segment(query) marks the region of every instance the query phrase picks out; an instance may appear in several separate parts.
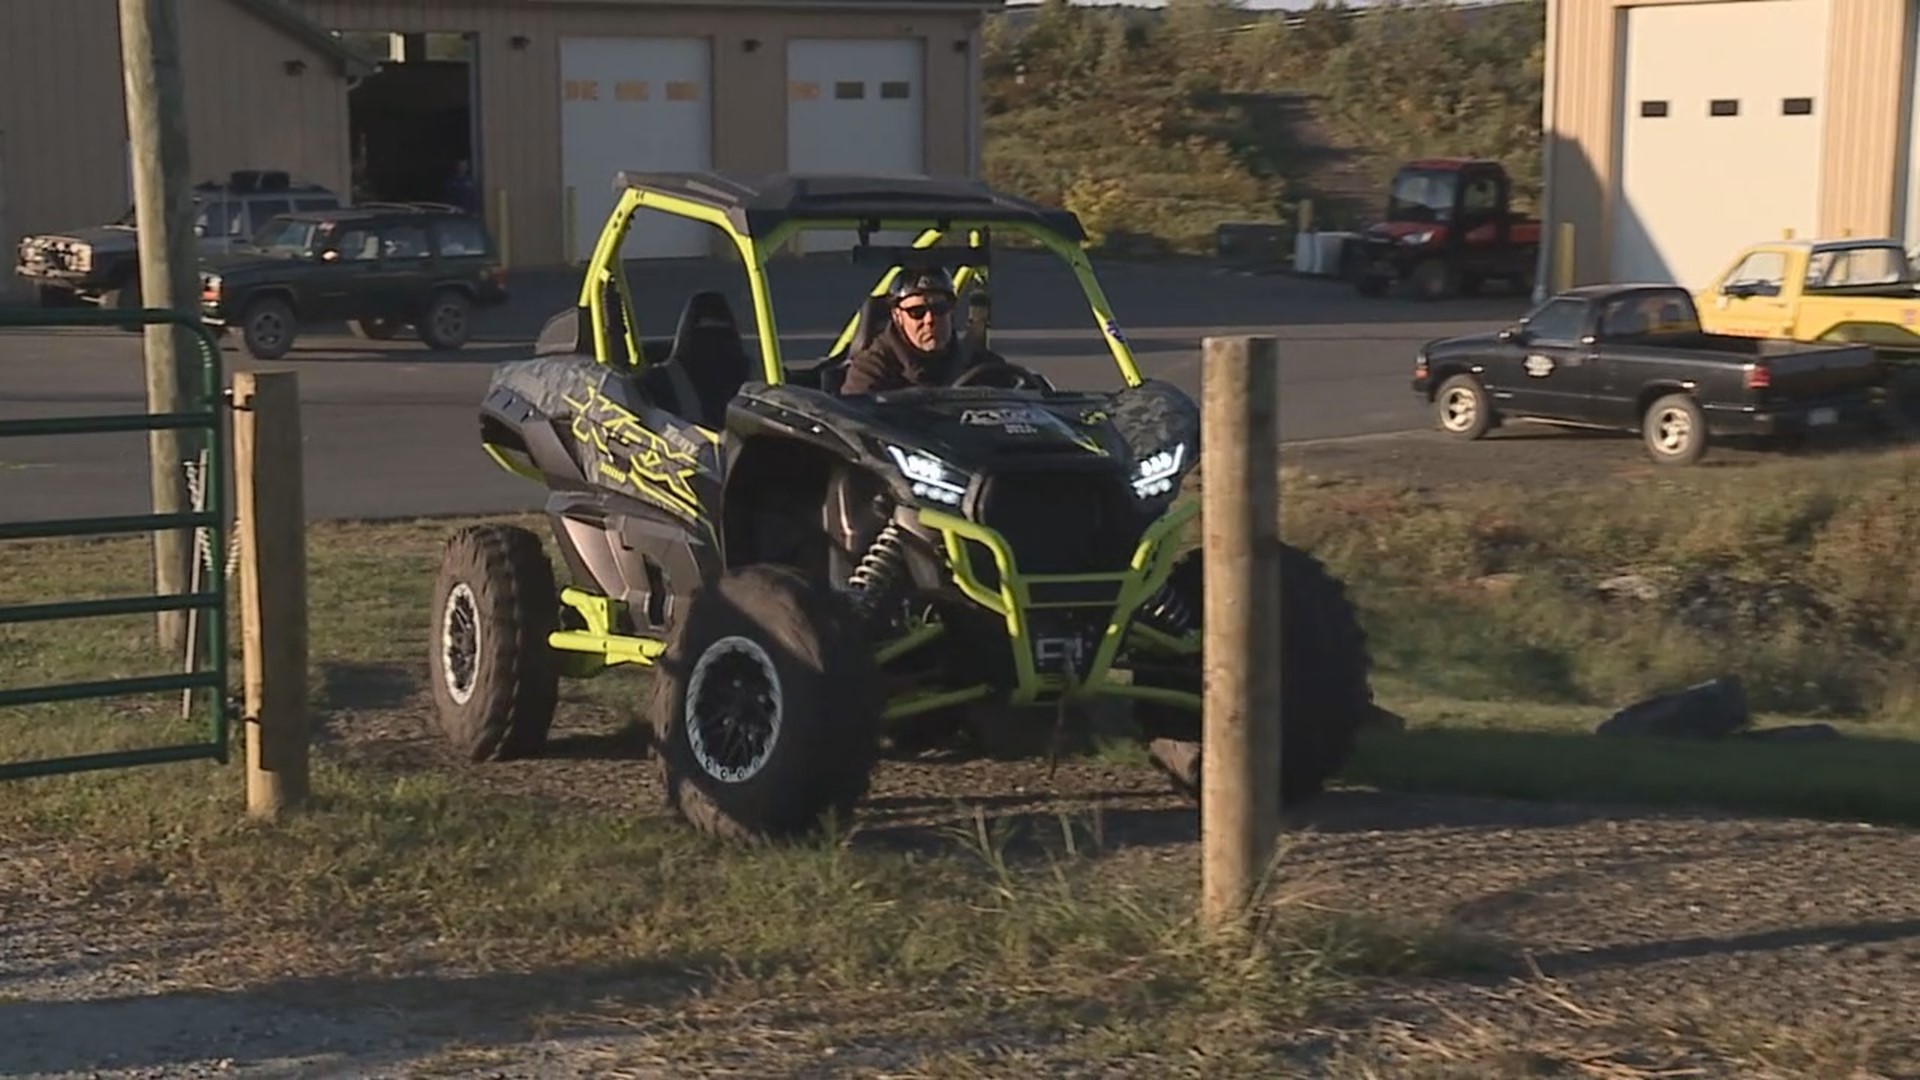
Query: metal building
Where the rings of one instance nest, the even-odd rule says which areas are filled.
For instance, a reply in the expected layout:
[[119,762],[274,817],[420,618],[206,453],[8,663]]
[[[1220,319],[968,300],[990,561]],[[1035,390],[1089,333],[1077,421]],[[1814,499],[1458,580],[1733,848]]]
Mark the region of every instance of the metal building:
[[[434,154],[434,170],[467,159],[488,221],[501,228],[514,266],[549,265],[584,256],[611,201],[617,169],[832,170],[978,175],[981,19],[999,0],[685,0],[675,3],[546,0],[179,0],[194,179],[217,179],[239,169],[283,170],[348,194],[364,187],[369,143]],[[7,0],[0,4],[0,149],[6,199],[0,235],[9,255],[21,235],[111,221],[131,204],[116,4],[106,0]],[[714,251],[712,229],[639,218],[629,253],[704,255]],[[418,169],[387,174],[412,197],[436,197],[441,178]],[[364,43],[391,39],[389,54],[369,56]]]
[[[1920,174],[1916,174],[1916,0],[1548,0],[1544,217],[1554,225],[1571,225],[1573,282],[1667,280],[1697,288],[1725,268],[1743,246],[1783,236],[1895,236],[1920,245]],[[1554,246],[1560,228],[1549,228],[1543,270],[1560,265]]]

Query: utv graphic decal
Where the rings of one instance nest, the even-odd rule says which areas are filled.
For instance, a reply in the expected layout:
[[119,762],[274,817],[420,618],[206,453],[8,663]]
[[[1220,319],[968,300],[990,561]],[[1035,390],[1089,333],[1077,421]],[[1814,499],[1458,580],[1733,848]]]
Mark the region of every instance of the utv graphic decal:
[[[587,384],[581,400],[566,394],[565,400],[574,410],[571,430],[576,438],[605,455],[596,465],[601,474],[610,479],[625,482],[692,521],[700,520],[700,502],[690,480],[700,471],[697,457],[644,427],[633,413],[604,395],[598,385]],[[624,469],[611,449],[613,443],[628,451]]]
[[1115,341],[1125,343],[1127,339],[1115,320],[1110,317],[1103,320],[1103,327],[1106,333]]
[[1009,434],[1036,434],[1041,427],[1052,427],[1056,421],[1052,414],[1040,409],[1016,407],[1012,408],[968,409],[962,413],[961,422],[969,426],[999,427]]
[[1528,375],[1535,378],[1543,378],[1551,374],[1555,369],[1556,365],[1552,358],[1543,354],[1530,354],[1525,361],[1525,370]]

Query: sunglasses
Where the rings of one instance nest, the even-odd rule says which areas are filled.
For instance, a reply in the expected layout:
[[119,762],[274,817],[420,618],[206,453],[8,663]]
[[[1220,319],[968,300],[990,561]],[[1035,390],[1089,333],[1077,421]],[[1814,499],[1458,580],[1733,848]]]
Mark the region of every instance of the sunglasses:
[[954,308],[953,303],[946,301],[934,301],[936,302],[907,305],[898,305],[897,310],[909,318],[917,320],[929,316],[943,316],[949,314]]

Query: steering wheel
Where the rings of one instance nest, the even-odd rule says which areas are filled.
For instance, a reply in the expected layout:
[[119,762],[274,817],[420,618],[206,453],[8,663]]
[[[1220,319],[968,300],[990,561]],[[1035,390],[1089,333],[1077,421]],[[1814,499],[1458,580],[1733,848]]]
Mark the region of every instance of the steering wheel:
[[985,383],[1007,389],[1053,390],[1052,384],[1039,374],[1022,366],[1003,361],[991,361],[968,369],[949,385],[956,387],[966,387]]

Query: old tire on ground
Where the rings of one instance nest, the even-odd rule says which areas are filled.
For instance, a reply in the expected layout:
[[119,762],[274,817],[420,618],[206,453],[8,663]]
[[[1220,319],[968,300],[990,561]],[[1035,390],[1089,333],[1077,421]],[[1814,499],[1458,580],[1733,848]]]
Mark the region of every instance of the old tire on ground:
[[291,348],[296,336],[296,322],[292,308],[286,301],[277,297],[264,297],[248,304],[242,314],[240,324],[244,344],[250,354],[259,360],[274,360],[283,357]]
[[1483,385],[1477,377],[1468,374],[1450,376],[1438,388],[1433,399],[1436,425],[1446,434],[1466,440],[1480,439],[1492,427],[1493,413],[1490,401]]
[[[1366,637],[1342,583],[1308,552],[1281,542],[1282,616],[1282,703],[1281,804],[1293,808],[1313,798],[1349,763],[1359,731],[1375,717]],[[1142,701],[1134,711],[1155,763],[1180,790],[1197,800],[1201,792],[1199,713]],[[1168,582],[1194,629],[1204,626],[1203,555],[1198,549],[1181,558]],[[1195,657],[1175,665],[1135,672],[1135,682],[1202,692],[1203,660]]]
[[347,325],[351,333],[360,338],[371,340],[391,340],[405,324],[398,320],[377,317],[373,318],[347,320]]
[[559,661],[547,639],[558,623],[558,597],[552,569],[539,538],[529,530],[503,525],[477,525],[459,529],[447,540],[434,592],[430,663],[439,728],[458,753],[471,761],[507,760],[538,755],[544,748],[557,703]]
[[458,350],[470,339],[472,303],[465,294],[453,289],[442,289],[433,296],[417,325],[420,338],[430,348],[438,350]]
[[1654,400],[1644,414],[1642,425],[1643,440],[1650,456],[1658,463],[1669,465],[1690,465],[1698,462],[1708,451],[1708,431],[1703,411],[1691,395],[1686,393],[1671,393]]
[[791,568],[761,563],[732,570],[695,593],[666,653],[656,663],[648,712],[667,806],[698,830],[734,839],[780,839],[814,832],[830,811],[843,822],[866,793],[880,753],[883,705],[877,667],[854,611],[838,593]]

